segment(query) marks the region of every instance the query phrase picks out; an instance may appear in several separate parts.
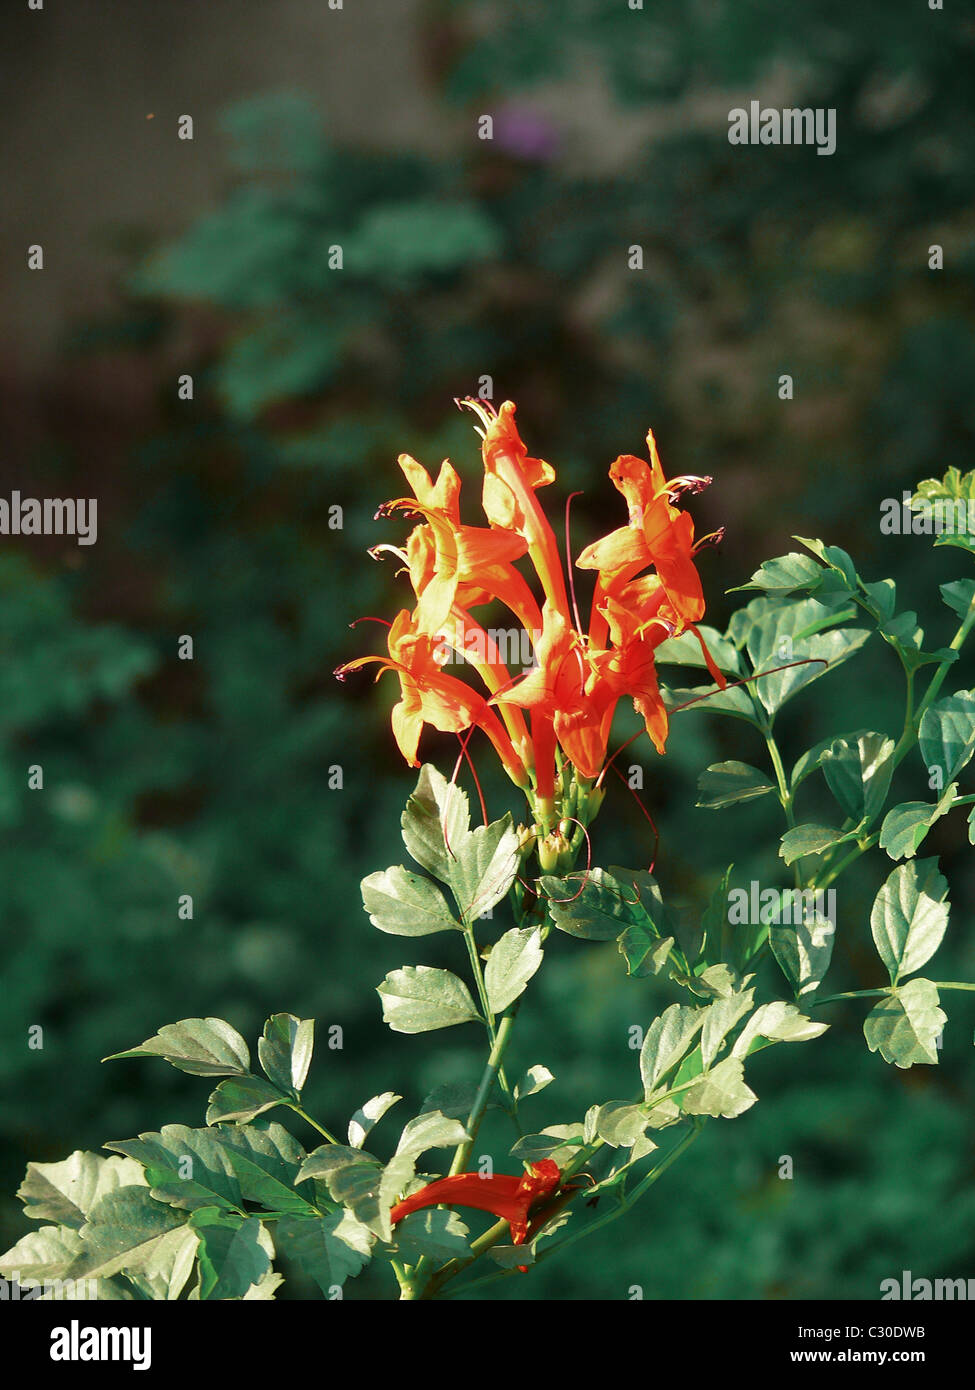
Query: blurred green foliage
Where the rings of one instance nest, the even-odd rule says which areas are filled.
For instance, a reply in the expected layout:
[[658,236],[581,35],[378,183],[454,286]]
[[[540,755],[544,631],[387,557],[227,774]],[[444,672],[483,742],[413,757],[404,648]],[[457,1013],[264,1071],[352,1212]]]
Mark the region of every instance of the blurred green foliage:
[[[258,97],[226,113],[228,192],[220,204],[132,269],[116,321],[77,333],[75,352],[124,352],[158,391],[158,409],[122,468],[85,460],[69,421],[54,420],[37,461],[62,494],[105,495],[99,541],[75,571],[23,552],[0,568],[4,665],[0,706],[4,1008],[0,1017],[0,1249],[26,1230],[13,1194],[25,1164],[203,1113],[200,1086],[164,1067],[98,1065],[172,1018],[219,1014],[249,1036],[280,1009],[343,1026],[345,1045],[314,1070],[309,1108],[337,1119],[386,1086],[418,1103],[435,1082],[474,1074],[478,1039],[400,1041],[383,1031],[374,984],[401,959],[367,926],[358,880],[387,861],[411,774],[398,762],[385,719],[392,693],[333,685],[337,661],[378,646],[378,629],[345,625],[364,613],[390,614],[403,595],[363,549],[399,534],[371,520],[377,504],[398,491],[395,454],[470,463],[474,440],[449,401],[491,375],[496,399],[515,398],[527,444],[559,467],[558,494],[586,488],[572,515],[577,546],[622,516],[605,469],[654,427],[668,472],[712,473],[716,484],[696,505],[701,533],[727,524],[727,543],[703,565],[712,621],[721,627],[731,607],[721,596],[798,531],[848,546],[868,578],[894,577],[938,646],[951,632],[935,586],[963,574],[964,557],[878,532],[879,502],[954,464],[969,467],[975,427],[972,273],[975,171],[964,144],[973,116],[971,21],[958,11],[821,2],[801,15],[763,0],[638,10],[580,1],[496,8],[494,26],[473,26],[470,4],[429,5],[423,30],[448,120],[470,125],[451,156],[341,148],[325,137],[315,102],[289,93]],[[960,995],[940,1068],[896,1074],[864,1050],[857,1011],[840,1012],[824,1041],[762,1060],[755,1085],[762,1103],[732,1126],[716,1125],[632,1218],[625,1241],[609,1234],[574,1261],[504,1285],[504,1297],[622,1298],[637,1283],[648,1297],[877,1297],[879,1281],[906,1268],[930,1277],[971,1276],[974,1249],[972,1009]],[[656,981],[622,981],[614,950],[562,939],[519,1026],[515,1058],[552,1067],[560,1080],[534,1102],[538,1128],[628,1086],[627,1031],[666,1002]],[[775,808],[757,804],[723,817],[693,807],[696,773],[716,757],[761,761],[751,735],[692,711],[677,721],[665,764],[635,745],[662,840],[657,872],[668,895],[703,898],[732,860],[743,881],[780,882]],[[878,699],[893,734],[901,723],[894,654],[873,652],[804,693],[781,723],[798,747],[875,720]],[[837,107],[837,153],[729,146],[717,89],[764,98],[778,72],[787,104]],[[602,82],[611,115],[670,117],[600,166],[573,149],[572,83]],[[939,958],[940,978],[972,978],[970,847],[954,819],[929,837],[953,886],[955,934]],[[838,954],[853,988],[877,984],[866,922],[876,886],[869,869],[842,884]],[[647,863],[652,837],[620,787],[595,826],[601,862]],[[476,115],[508,105],[535,136],[476,140]],[[535,87],[562,79],[569,99],[536,101]],[[194,373],[194,401],[176,400],[175,372]],[[928,795],[917,766],[903,770],[905,795]],[[454,749],[432,739],[424,753],[448,768]],[[44,766],[44,793],[26,790],[26,767]],[[514,802],[488,775],[493,814]],[[945,270],[928,270],[929,244],[945,245]],[[796,400],[778,400],[782,372],[795,376]],[[194,636],[193,662],[177,660],[179,635]],[[643,247],[645,270],[626,268],[630,245]],[[195,916],[178,919],[177,896],[190,892]],[[781,1154],[794,1157],[795,1180],[778,1179]],[[44,1049],[26,1047],[27,1028],[40,1023]]]

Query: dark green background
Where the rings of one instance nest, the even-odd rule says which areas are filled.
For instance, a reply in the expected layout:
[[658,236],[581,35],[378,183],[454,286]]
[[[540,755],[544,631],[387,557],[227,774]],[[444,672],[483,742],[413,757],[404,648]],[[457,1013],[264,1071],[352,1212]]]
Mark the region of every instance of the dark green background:
[[[403,4],[395,20],[412,44],[405,80],[379,3],[356,5],[355,25],[323,10],[295,40],[334,53],[371,43],[405,114],[423,106],[433,139],[404,140],[395,120],[360,140],[334,131],[374,115],[369,87],[334,92],[278,78],[197,119],[192,155],[218,192],[196,197],[172,175],[176,113],[213,106],[224,44],[254,56],[256,42],[226,6],[171,6],[175,33],[212,57],[196,88],[136,94],[128,119],[159,109],[143,159],[160,156],[160,218],[98,225],[96,186],[67,188],[115,259],[112,303],[86,309],[85,242],[74,246],[53,340],[28,373],[9,334],[4,359],[2,494],[99,497],[99,543],[3,540],[0,550],[0,921],[4,938],[0,1036],[0,1245],[26,1229],[13,1195],[24,1165],[175,1121],[201,1123],[208,1086],[154,1062],[98,1063],[180,1016],[224,1015],[252,1039],[278,1009],[318,1019],[321,1041],[307,1103],[335,1129],[373,1092],[399,1090],[404,1120],[435,1082],[477,1074],[481,1040],[473,1028],[408,1040],[385,1031],[374,987],[388,969],[411,961],[463,966],[437,942],[411,947],[371,930],[358,902],[359,877],[400,858],[397,817],[413,782],[388,732],[392,685],[332,681],[337,662],[380,647],[379,628],[347,626],[359,614],[391,615],[407,594],[364,550],[403,531],[372,513],[401,487],[394,456],[406,449],[433,468],[449,452],[476,501],[476,438],[451,402],[491,374],[497,399],[515,398],[528,448],[556,465],[555,516],[573,489],[575,550],[624,517],[606,468],[654,427],[667,471],[713,474],[714,487],[693,503],[699,534],[726,525],[726,542],[701,560],[711,622],[723,627],[734,601],[723,594],[800,532],[848,547],[869,580],[892,575],[938,647],[954,628],[936,585],[966,573],[965,554],[879,533],[879,503],[924,477],[970,466],[974,425],[972,12],[959,5],[723,2],[676,6]],[[624,1298],[636,1283],[648,1298],[876,1298],[886,1276],[975,1276],[973,1005],[951,995],[942,1067],[899,1073],[865,1052],[859,1008],[833,1009],[826,1038],[756,1059],[752,1083],[762,1101],[737,1122],[717,1122],[639,1210],[564,1261],[499,1287],[505,1297]],[[668,1002],[665,985],[625,979],[615,949],[557,936],[516,1031],[515,1064],[546,1063],[559,1081],[532,1103],[535,1127],[577,1119],[592,1102],[629,1095],[637,1069],[626,1032]],[[715,758],[762,759],[745,726],[690,712],[676,722],[666,761],[634,744],[661,839],[658,876],[669,898],[702,902],[730,861],[740,881],[782,882],[774,805],[717,813],[694,809],[696,773]],[[897,733],[902,717],[896,657],[875,646],[798,697],[781,721],[787,760],[824,735],[867,725]],[[726,111],[749,101],[837,108],[838,150],[729,146]],[[838,884],[840,942],[830,983],[843,990],[882,982],[866,919],[889,862],[874,856]],[[934,977],[975,979],[970,848],[958,813],[929,836],[953,885],[953,922]],[[617,783],[593,833],[597,860],[645,866],[652,850],[640,812]],[[159,20],[149,5],[78,5],[101,42],[138,44],[151,73]],[[4,270],[23,306],[24,247],[35,240],[67,253],[55,219],[28,216],[25,197],[4,225]],[[21,17],[12,26],[7,63],[43,62],[57,34]],[[98,167],[98,143],[84,119],[58,126],[62,162]],[[80,65],[57,99],[65,112],[82,89],[96,125],[100,103]],[[899,774],[902,795],[924,799],[928,780],[917,756]],[[493,814],[518,803],[482,757]],[[424,753],[449,769],[456,745],[430,735]],[[802,818],[826,811],[825,791],[812,779]],[[366,1274],[346,1296],[390,1295]],[[193,372],[194,402],[176,400],[178,373]],[[26,767],[44,765],[45,791],[26,791]],[[194,894],[194,920],[177,920],[177,895]],[[508,1141],[491,1123],[483,1131],[501,1161]],[[795,400],[778,400],[779,374],[794,375]],[[494,141],[475,138],[482,113],[496,120]],[[945,270],[928,270],[930,244],[944,245]],[[324,1047],[330,1024],[345,1030],[342,1051]],[[195,641],[193,662],[175,658],[182,633]],[[46,1046],[28,1051],[27,1028],[40,1023]],[[630,245],[644,247],[644,270],[626,268]],[[332,244],[343,245],[345,269],[327,268]],[[6,177],[32,187],[28,159]],[[963,662],[945,690],[972,684]],[[39,93],[21,86],[22,120]]]

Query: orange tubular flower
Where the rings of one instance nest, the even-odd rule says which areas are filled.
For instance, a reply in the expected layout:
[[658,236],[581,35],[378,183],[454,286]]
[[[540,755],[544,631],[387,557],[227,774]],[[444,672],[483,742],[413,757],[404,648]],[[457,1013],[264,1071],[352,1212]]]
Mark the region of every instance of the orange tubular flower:
[[407,763],[418,767],[417,749],[423,726],[426,722],[443,732],[461,733],[475,725],[481,727],[491,740],[507,772],[519,786],[529,787],[528,774],[501,722],[486,700],[463,682],[444,673],[436,655],[441,643],[435,638],[418,630],[414,618],[403,609],[392,624],[388,636],[389,659],[371,655],[356,659],[337,668],[335,674],[342,680],[348,673],[375,662],[381,667],[377,677],[387,670],[394,670],[400,678],[401,698],[392,713],[393,733]]
[[[398,673],[403,694],[393,713],[393,730],[402,753],[414,767],[423,724],[459,734],[477,725],[490,737],[510,777],[527,791],[536,821],[549,834],[569,788],[567,769],[559,779],[560,748],[576,782],[597,782],[605,766],[613,715],[620,698],[631,697],[658,752],[664,753],[669,718],[658,688],[655,653],[666,638],[693,631],[715,682],[726,686],[697,629],[706,607],[697,570],[693,520],[675,505],[682,493],[700,491],[711,479],[664,476],[652,431],[647,436],[650,463],[629,454],[617,457],[609,476],[628,504],[628,523],[585,548],[576,564],[597,572],[588,635],[573,622],[558,544],[535,494],[556,477],[550,465],[529,455],[515,425],[515,405],[506,401],[498,410],[471,398],[460,403],[479,417],[484,471],[482,506],[489,526],[466,526],[460,519],[460,477],[445,459],[435,482],[424,467],[406,453],[398,461],[414,495],[388,502],[380,514],[400,509],[420,517],[403,548],[380,544],[372,553],[389,550],[404,563],[417,600],[414,613],[401,612],[389,632],[389,658],[368,657],[345,664],[339,675],[373,661]],[[471,616],[471,609],[497,601],[503,603],[529,635],[537,664],[527,674],[512,676],[493,636]],[[483,683],[483,695],[442,670],[443,652],[451,649],[468,662]],[[514,562],[527,556],[538,578],[542,604]],[[580,816],[599,801],[572,800]]]
[[672,503],[683,491],[700,492],[712,479],[689,476],[665,479],[652,431],[647,436],[651,464],[630,455],[619,456],[610,468],[610,478],[628,502],[629,523],[586,548],[576,561],[578,567],[598,571],[590,627],[590,640],[595,646],[604,644],[609,628],[607,605],[633,593],[629,582],[651,564],[656,572],[655,597],[658,603],[652,619],[662,625],[655,646],[667,636],[691,630],[697,635],[711,675],[722,689],[726,683],[709,654],[694,625],[704,616],[705,602],[694,559],[695,549],[693,521],[689,514],[680,512]]
[[459,512],[460,480],[448,460],[443,461],[437,483],[433,485],[425,468],[405,453],[398,461],[415,494],[415,498],[399,498],[383,505],[383,514],[398,508],[424,516],[426,524],[416,527],[408,539],[405,558],[418,602],[417,616],[420,627],[433,634],[446,619],[455,602],[466,608],[499,597],[529,630],[540,623],[539,608],[524,579],[510,562],[525,554],[529,544],[516,530],[462,525]]
[[555,470],[545,461],[529,457],[515,425],[515,405],[505,401],[497,414],[490,413],[482,402],[467,398],[463,404],[474,411],[484,423],[482,451],[485,473],[482,498],[483,510],[492,526],[516,531],[527,543],[529,555],[541,582],[546,601],[568,617],[568,601],[561,561],[555,536],[535,495],[535,490],[554,481]]
[[528,1230],[530,1208],[551,1194],[559,1187],[561,1175],[557,1164],[550,1158],[531,1163],[530,1172],[519,1175],[496,1174],[488,1177],[473,1173],[458,1174],[435,1181],[392,1207],[389,1220],[394,1224],[413,1212],[436,1205],[459,1205],[489,1212],[509,1222],[513,1245],[524,1243]]
[[[584,778],[593,779],[600,773],[605,757],[612,716],[618,696],[600,682],[586,646],[560,610],[546,603],[540,639],[535,646],[539,665],[503,696],[506,701],[530,709],[535,746],[537,791],[541,798],[551,797],[554,787],[555,740]],[[540,751],[540,737],[545,758]]]

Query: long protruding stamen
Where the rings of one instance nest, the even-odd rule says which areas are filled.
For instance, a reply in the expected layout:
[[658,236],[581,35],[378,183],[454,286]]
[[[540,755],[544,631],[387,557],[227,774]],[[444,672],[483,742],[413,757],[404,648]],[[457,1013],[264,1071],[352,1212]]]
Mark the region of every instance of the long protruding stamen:
[[627,788],[635,799],[640,810],[650,825],[654,835],[654,848],[648,871],[652,874],[655,867],[660,841],[659,831],[649,811],[643,803],[636,791],[630,784],[628,779],[623,775],[617,767],[613,766],[613,770],[619,779]]
[[570,509],[572,500],[577,496],[583,495],[581,491],[576,491],[568,496],[565,506],[565,540],[567,577],[573,613],[575,620],[576,630],[580,640],[584,640],[574,581],[574,572],[570,533]]
[[[468,747],[473,727],[466,732],[466,738],[460,734],[456,735],[461,745],[461,751],[456,762],[451,780],[451,785],[455,785],[461,760],[466,759],[474,781],[481,810],[483,825],[488,826],[488,818],[485,800],[479,778]],[[446,847],[447,843],[446,810],[442,828]]]

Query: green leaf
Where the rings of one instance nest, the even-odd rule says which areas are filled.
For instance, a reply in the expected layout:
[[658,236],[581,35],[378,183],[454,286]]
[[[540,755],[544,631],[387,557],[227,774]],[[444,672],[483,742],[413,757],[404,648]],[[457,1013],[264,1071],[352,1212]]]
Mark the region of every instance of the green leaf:
[[752,1007],[755,990],[747,989],[715,1000],[704,1012],[700,1046],[703,1071],[708,1071],[729,1032]]
[[804,824],[791,829],[782,836],[779,853],[788,866],[805,855],[821,855],[834,846],[856,838],[856,830],[843,831],[837,828],[813,824]]
[[728,592],[743,590],[758,589],[784,596],[802,589],[811,590],[819,586],[825,573],[823,567],[808,556],[794,551],[786,555],[764,562],[747,583]]
[[250,1287],[243,1297],[244,1301],[265,1301],[274,1300],[276,1291],[285,1280],[282,1275],[271,1269],[258,1283]]
[[29,1232],[9,1250],[0,1257],[0,1276],[11,1280],[19,1277],[40,1281],[62,1279],[67,1277],[84,1249],[80,1234],[70,1227],[50,1225]]
[[870,629],[821,630],[840,621],[841,616],[830,606],[813,599],[803,600],[760,598],[747,605],[755,613],[755,621],[747,637],[747,650],[756,672],[787,666],[755,681],[751,688],[771,716],[801,689],[843,663],[859,651],[872,634]]
[[405,966],[388,974],[377,990],[383,1001],[383,1019],[393,1031],[410,1034],[418,1033],[478,1020],[480,1016],[465,984],[456,976],[445,970],[423,966]]
[[596,1129],[600,1107],[597,1105],[592,1105],[586,1113],[583,1124],[583,1140],[586,1145],[592,1144],[596,1137]]
[[136,1048],[114,1054],[102,1060],[111,1060],[147,1056],[160,1056],[178,1069],[193,1075],[210,1076],[241,1076],[249,1074],[250,1058],[246,1042],[228,1023],[218,1018],[190,1018],[160,1028],[159,1033],[148,1039]]
[[774,957],[798,996],[813,992],[821,983],[829,967],[835,943],[835,926],[830,920],[817,914],[808,922],[803,914],[800,919],[791,923],[774,923],[769,926],[769,943]]
[[209,1098],[209,1104],[206,1114],[206,1125],[213,1125],[219,1122],[247,1123],[257,1116],[289,1099],[276,1087],[261,1077],[248,1076],[240,1078],[234,1077],[220,1082]]
[[432,1148],[457,1147],[469,1137],[461,1122],[436,1110],[418,1116],[409,1122],[403,1130],[396,1151],[397,1155],[405,1154],[417,1156]]
[[662,1079],[684,1056],[703,1024],[705,1010],[675,1003],[669,1006],[647,1029],[640,1055],[640,1067],[645,1093],[647,1098]]
[[590,940],[606,940],[618,938],[626,926],[639,925],[658,934],[672,924],[673,914],[664,906],[657,882],[646,871],[622,869],[614,866],[608,871],[597,868],[568,875],[564,878],[541,876],[539,883],[548,900],[549,914],[557,927],[570,935]]
[[443,894],[431,881],[400,866],[396,866],[374,873],[362,880],[361,889],[363,903],[373,925],[383,932],[403,936],[422,936],[446,930],[463,930],[462,925],[454,917]]
[[669,713],[679,709],[723,714],[742,719],[756,728],[760,727],[755,705],[744,687],[731,686],[723,690],[716,687],[670,687],[660,684],[660,694]]
[[895,612],[896,604],[896,585],[893,579],[888,578],[874,583],[863,583],[862,587],[868,599],[876,618],[881,622],[889,621]]
[[975,690],[957,692],[932,704],[923,715],[919,731],[919,750],[930,773],[936,767],[941,770],[944,782],[951,782],[975,755]]
[[667,965],[675,940],[671,935],[661,939],[641,924],[629,927],[618,937],[618,949],[626,961],[628,977],[641,978],[657,973]]
[[520,1100],[539,1092],[555,1080],[554,1074],[543,1065],[535,1064],[527,1069],[514,1088],[516,1100]]
[[913,534],[935,534],[934,546],[948,545],[961,547],[969,551],[975,550],[975,539],[970,530],[970,520],[975,510],[975,470],[964,474],[952,465],[942,479],[928,479],[919,483],[909,505],[915,516],[912,521]]
[[878,627],[881,636],[898,654],[906,670],[912,672],[927,664],[956,660],[958,653],[945,648],[929,652],[923,649],[924,633],[917,623],[917,613],[908,610],[887,620]]
[[415,1174],[416,1155],[407,1153],[398,1154],[385,1167],[372,1155],[360,1150],[338,1145],[325,1145],[316,1150],[305,1159],[297,1178],[298,1183],[317,1177],[324,1178],[331,1196],[337,1202],[351,1209],[355,1217],[384,1241],[392,1239],[389,1211]]
[[369,1260],[375,1238],[372,1232],[349,1212],[344,1210],[324,1216],[309,1218],[288,1217],[275,1224],[278,1253],[287,1257],[314,1279],[324,1295],[329,1298],[349,1278],[355,1277]]
[[469,831],[469,809],[467,797],[456,784],[450,784],[432,764],[423,764],[416,788],[411,796],[401,819],[403,839],[409,853],[420,866],[450,886],[453,856]]
[[239,1299],[269,1271],[274,1249],[260,1220],[255,1217],[244,1217],[212,1207],[198,1209],[191,1218],[191,1223],[200,1239],[198,1258],[201,1279],[200,1299]]
[[[790,780],[790,786],[793,791],[819,766],[823,753],[837,741],[833,736],[817,743],[800,755],[793,768]],[[843,736],[842,742],[854,743],[863,735],[867,735],[869,731],[861,729]]]
[[837,546],[826,545],[818,539],[806,538],[797,535],[792,538],[800,542],[830,568],[846,590],[856,592],[858,585],[858,577],[855,566],[848,552]]
[[[688,631],[678,636],[666,639],[656,647],[654,655],[657,664],[670,664],[700,668],[707,666],[700,643],[694,633]],[[736,647],[714,628],[706,625],[698,625],[698,631],[715,663],[719,669],[737,676],[744,674]]]
[[266,1129],[249,1126],[223,1127],[218,1132],[232,1170],[239,1182],[242,1196],[245,1201],[259,1204],[270,1212],[286,1211],[310,1215],[313,1211],[308,1201],[294,1190],[299,1171],[306,1157],[305,1150],[283,1126],[272,1122]]
[[[722,962],[707,968],[691,980],[690,985],[698,995],[711,999],[724,999],[737,994],[743,989],[745,984],[738,972],[726,963]],[[750,975],[749,980],[754,977]]]
[[145,1186],[131,1186],[108,1194],[93,1208],[90,1219],[81,1230],[82,1252],[72,1277],[107,1278],[122,1273],[149,1297],[177,1298],[192,1271],[197,1242],[183,1215],[153,1199]]
[[648,1126],[648,1117],[641,1105],[623,1101],[610,1101],[599,1108],[596,1123],[596,1131],[599,1138],[612,1147],[631,1148],[644,1134]]
[[442,1209],[431,1209],[411,1213],[394,1227],[394,1250],[398,1258],[410,1265],[414,1265],[424,1256],[440,1265],[451,1259],[463,1259],[469,1254],[468,1229],[456,1212]]
[[895,747],[893,740],[877,733],[864,733],[854,739],[838,739],[822,752],[820,763],[827,785],[846,815],[859,824],[865,816],[871,819],[880,812],[887,795],[893,771],[892,755]]
[[463,839],[455,851],[456,856],[451,865],[451,886],[459,910],[466,921],[471,922],[490,910],[506,896],[516,876],[520,863],[519,837],[512,824],[511,816],[508,812],[504,818],[487,826],[478,827]]
[[716,809],[758,797],[774,790],[773,784],[757,769],[739,761],[726,761],[709,766],[699,777],[697,806],[712,809]]
[[263,1035],[258,1044],[259,1061],[270,1081],[284,1091],[300,1092],[305,1082],[312,1058],[314,1042],[314,1019],[301,1020],[289,1013],[279,1013],[267,1019]]
[[962,622],[966,618],[975,596],[975,580],[969,579],[963,579],[940,586],[940,592],[944,603],[952,609]]
[[446,1082],[438,1085],[424,1098],[421,1109],[423,1113],[435,1110],[453,1118],[466,1119],[473,1107],[478,1088],[475,1082]]
[[745,1059],[754,1044],[763,1038],[773,1041],[793,1042],[810,1040],[823,1034],[829,1028],[828,1024],[813,1021],[802,1014],[794,1004],[781,1001],[774,1001],[760,1006],[748,1020],[732,1047],[731,1056]]
[[371,1098],[354,1114],[349,1123],[348,1130],[349,1144],[354,1148],[361,1148],[368,1134],[374,1126],[392,1106],[400,1101],[402,1097],[393,1092],[386,1092]]
[[882,823],[879,844],[893,860],[913,857],[932,825],[951,809],[958,789],[954,782],[944,793],[936,804],[921,802],[905,802],[891,809]]
[[744,1068],[741,1059],[730,1056],[719,1063],[684,1093],[682,1107],[685,1113],[717,1117],[734,1118],[752,1106],[758,1098],[744,1081]]
[[46,1220],[79,1230],[85,1223],[94,1206],[108,1193],[127,1186],[146,1184],[142,1167],[134,1159],[102,1156],[90,1152],[76,1151],[68,1159],[52,1163],[29,1163],[24,1180],[17,1194],[24,1204],[24,1215],[34,1220]]
[[950,905],[945,901],[949,886],[939,871],[937,858],[905,862],[893,870],[877,894],[871,910],[871,931],[879,954],[889,973],[892,983],[896,983],[900,976],[913,973],[926,963],[939,947],[947,926]]
[[500,1014],[522,993],[542,963],[541,932],[539,928],[513,928],[505,933],[493,946],[487,961],[484,977],[489,1006],[493,1014]]
[[146,1179],[159,1199],[173,1206],[191,1209],[208,1206],[239,1207],[242,1200],[240,1185],[233,1171],[222,1136],[209,1129],[195,1130],[183,1125],[173,1124],[162,1127],[161,1131],[140,1134],[137,1139],[107,1143],[103,1147],[131,1156],[146,1168]]
[[948,1018],[940,1007],[938,990],[934,983],[918,976],[881,1000],[871,1011],[864,1023],[864,1033],[870,1052],[879,1051],[884,1060],[904,1070],[917,1063],[937,1065],[937,1041]]
[[523,1136],[512,1147],[509,1153],[527,1162],[551,1157],[561,1167],[565,1166],[584,1145],[584,1124],[580,1121],[573,1124],[548,1126],[539,1133]]

